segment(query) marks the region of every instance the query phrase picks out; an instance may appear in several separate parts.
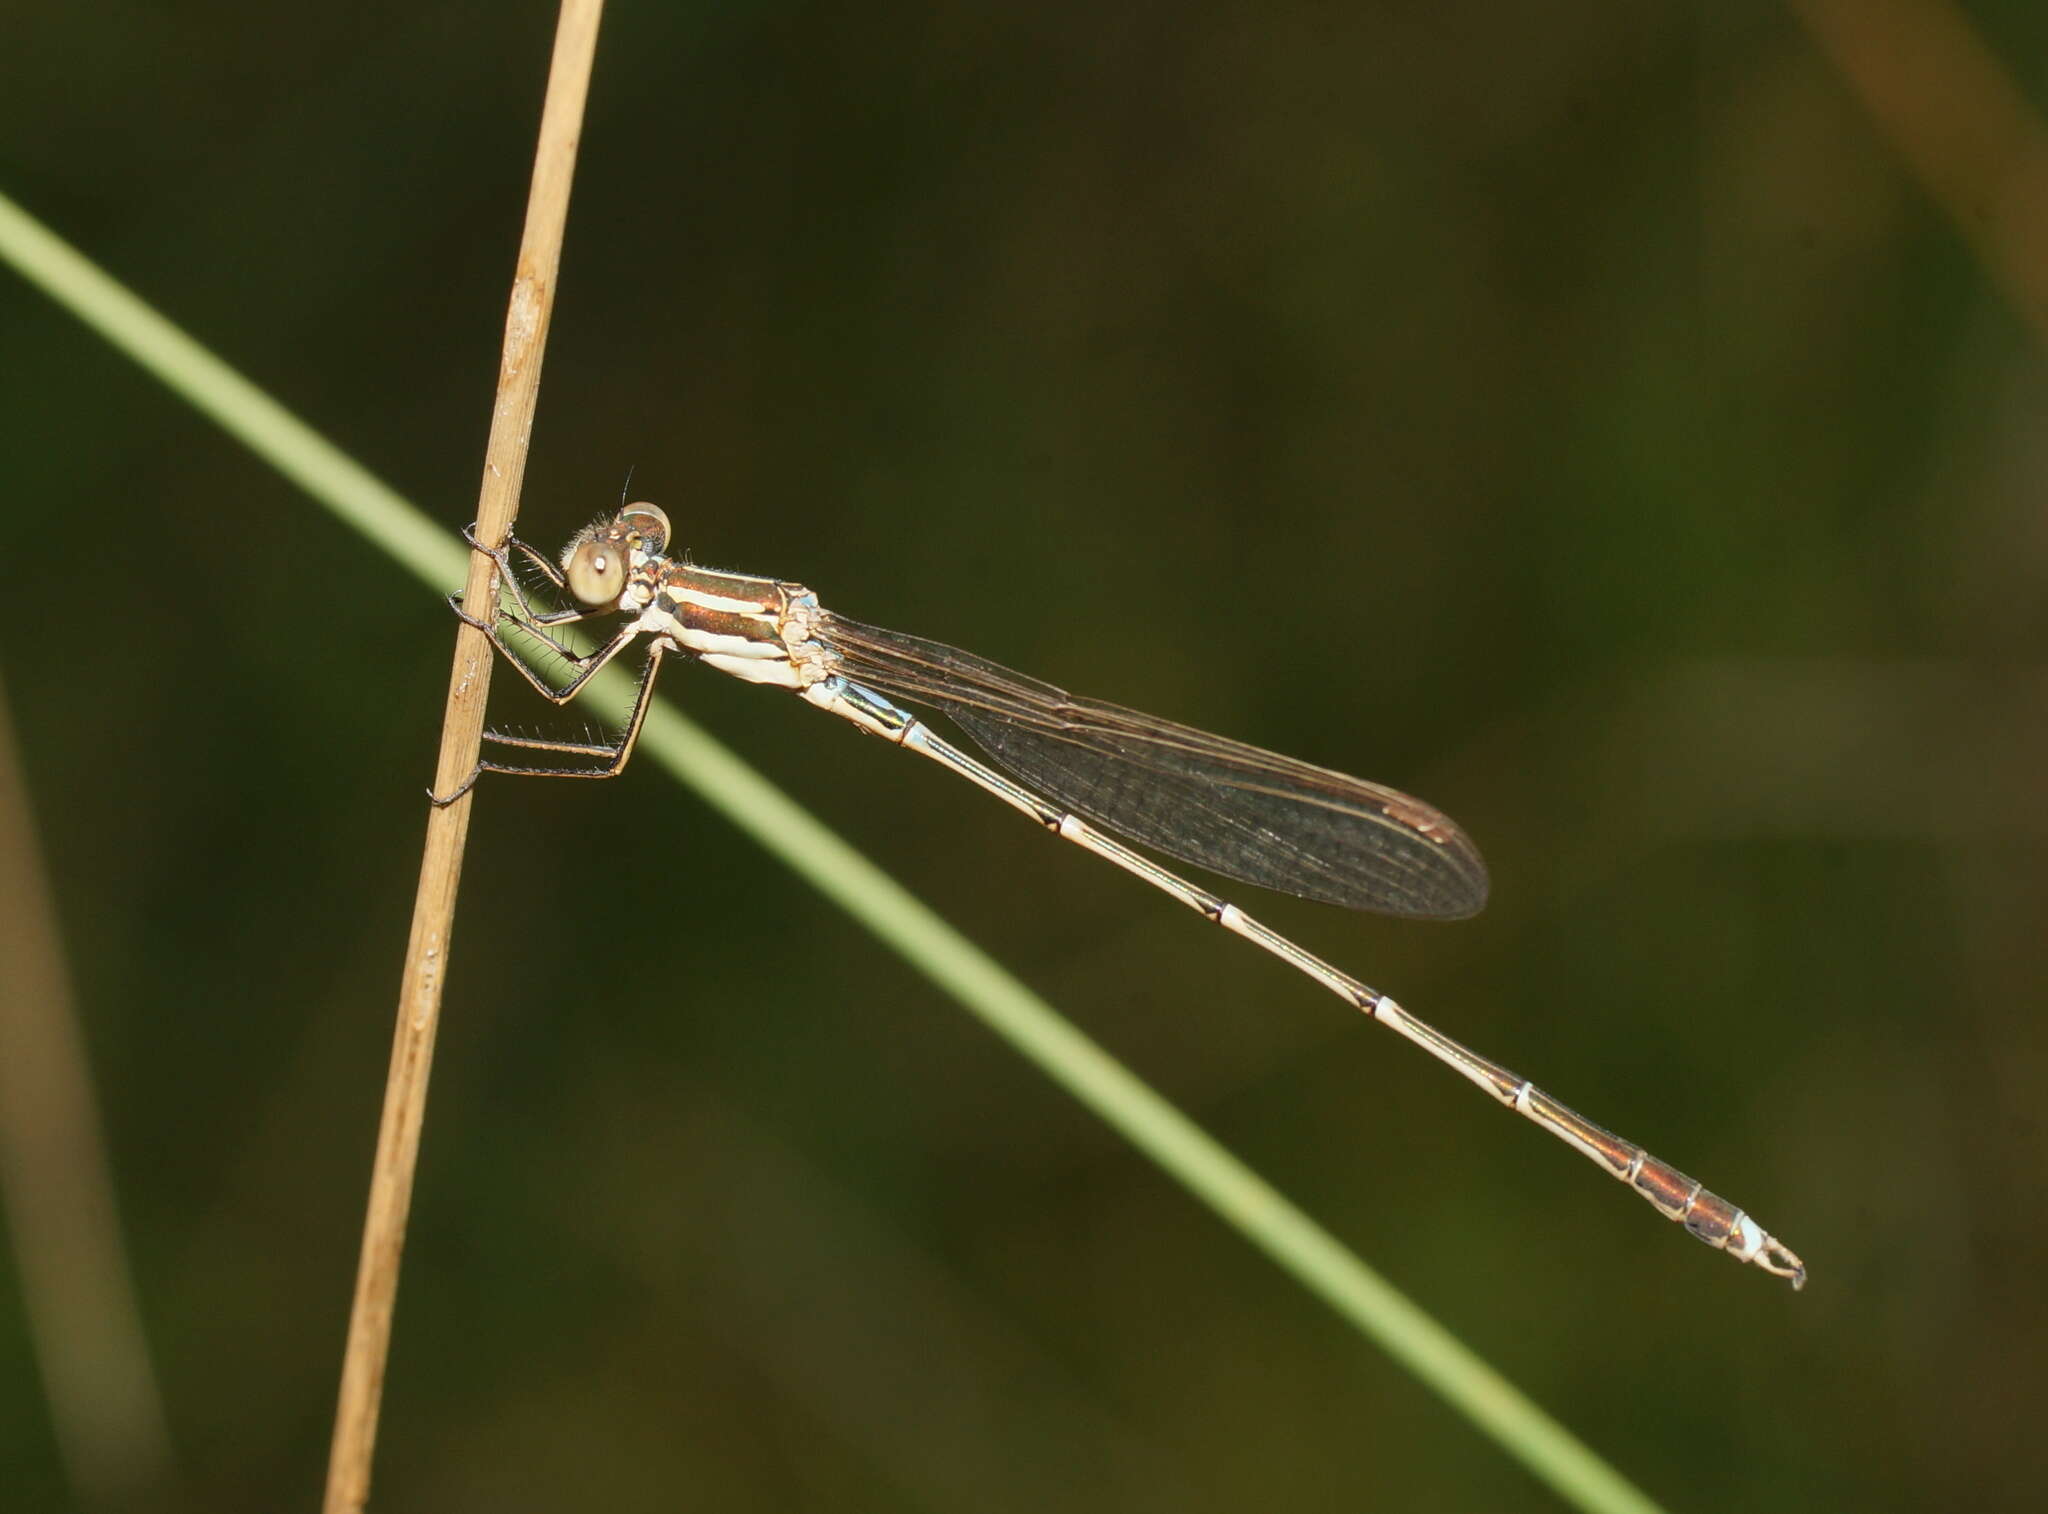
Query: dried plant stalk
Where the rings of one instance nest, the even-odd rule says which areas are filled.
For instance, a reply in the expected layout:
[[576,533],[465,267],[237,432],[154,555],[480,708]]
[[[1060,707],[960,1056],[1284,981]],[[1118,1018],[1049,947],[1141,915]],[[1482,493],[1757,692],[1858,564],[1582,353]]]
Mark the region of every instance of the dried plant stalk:
[[[473,790],[447,806],[431,809],[404,972],[341,1379],[324,1506],[325,1514],[357,1514],[367,1503],[382,1385]],[[525,466],[602,0],[565,0],[559,18],[522,242],[507,318],[497,392],[477,511],[480,539],[497,543],[510,534]],[[459,626],[435,783],[436,793],[454,792],[477,763],[493,652],[481,631]],[[496,569],[482,554],[472,554],[465,601],[472,613],[488,616],[497,601]]]

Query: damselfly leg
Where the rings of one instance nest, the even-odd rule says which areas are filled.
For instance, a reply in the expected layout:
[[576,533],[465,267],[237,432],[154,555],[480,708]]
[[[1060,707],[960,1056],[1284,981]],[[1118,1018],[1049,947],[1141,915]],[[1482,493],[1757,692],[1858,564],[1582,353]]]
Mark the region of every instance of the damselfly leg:
[[[473,523],[462,530],[465,541],[477,552],[492,559],[499,569],[500,583],[514,595],[524,616],[531,626],[549,626],[573,622],[612,612],[608,606],[572,605],[549,611],[538,610],[533,604],[526,585],[514,567],[509,554],[515,550],[538,569],[556,592],[570,593],[565,575],[547,555],[522,539],[509,536],[501,546],[493,547],[479,540]],[[549,638],[544,638],[568,655],[574,655]]]
[[[585,605],[545,613],[535,608],[510,560],[508,549],[518,550],[541,569],[555,589],[568,589],[567,579],[546,556],[516,537],[495,550],[478,541],[472,525],[463,531],[471,546],[497,563],[500,584],[510,590],[523,614],[501,607],[490,622],[468,613],[459,594],[447,596],[449,605],[460,620],[484,632],[500,654],[544,698],[557,705],[567,705],[593,677],[640,637],[640,630],[628,625],[595,652],[583,653],[551,634],[548,628],[588,618],[605,611]],[[648,709],[662,656],[671,645],[658,637],[651,645],[639,676],[630,718],[614,740],[576,741],[486,729],[482,739],[499,746],[603,758],[602,765],[591,767],[544,767],[510,764],[486,758],[449,795],[429,794],[437,805],[447,805],[468,791],[483,773],[600,779],[617,776],[630,760]],[[508,624],[547,648],[571,670],[566,682],[552,683],[509,642],[502,628]]]
[[[631,628],[623,629],[596,651],[585,654],[556,639],[534,622],[501,609],[497,620],[488,622],[467,612],[459,595],[450,595],[447,602],[460,620],[486,633],[506,660],[516,667],[536,691],[557,705],[567,704],[589,679],[633,643],[639,633]],[[507,623],[544,645],[573,670],[566,683],[552,684],[520,655],[503,634],[501,627]]]

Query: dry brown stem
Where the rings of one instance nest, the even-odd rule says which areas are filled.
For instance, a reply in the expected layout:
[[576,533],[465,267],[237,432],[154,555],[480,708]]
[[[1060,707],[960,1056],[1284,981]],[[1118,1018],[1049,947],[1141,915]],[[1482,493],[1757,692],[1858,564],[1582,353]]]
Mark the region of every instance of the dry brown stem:
[[[324,1501],[325,1514],[355,1514],[366,1506],[392,1318],[473,791],[430,811],[363,1236]],[[524,472],[602,0],[564,0],[559,18],[522,242],[506,322],[501,365],[477,513],[481,540],[500,542],[510,533]],[[479,751],[493,650],[481,631],[459,626],[434,792],[451,793],[473,772]],[[465,601],[473,614],[488,615],[495,606],[497,587],[492,562],[473,554]]]

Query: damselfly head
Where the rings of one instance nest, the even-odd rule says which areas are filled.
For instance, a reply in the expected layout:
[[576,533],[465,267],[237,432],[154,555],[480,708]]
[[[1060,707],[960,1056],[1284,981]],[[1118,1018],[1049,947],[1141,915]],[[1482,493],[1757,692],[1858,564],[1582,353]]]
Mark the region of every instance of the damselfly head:
[[562,569],[570,591],[585,605],[596,606],[616,602],[625,591],[633,553],[658,556],[667,541],[671,529],[665,513],[652,504],[639,503],[628,506],[616,516],[598,521],[574,535],[563,552]]

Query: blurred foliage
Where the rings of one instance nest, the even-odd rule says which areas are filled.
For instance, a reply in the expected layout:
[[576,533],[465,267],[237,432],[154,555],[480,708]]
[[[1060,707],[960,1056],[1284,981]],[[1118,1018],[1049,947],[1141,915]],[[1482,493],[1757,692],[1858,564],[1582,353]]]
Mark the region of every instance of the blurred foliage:
[[[1285,971],[980,798],[787,700],[681,668],[670,692],[1194,1113],[1654,1494],[1686,1508],[2031,1509],[2043,1482],[2043,965],[2048,386],[2037,345],[1788,11],[1568,1],[1541,6],[616,7],[606,23],[526,498],[524,533],[553,541],[630,488],[665,505],[700,561],[803,580],[849,614],[956,641],[1050,679],[1400,785],[1443,805],[1488,850],[1496,904],[1475,923],[1432,929],[1262,899],[1271,921],[1759,1213],[1815,1270],[1802,1297],[1734,1266]],[[606,788],[496,783],[479,803],[380,1446],[378,1509],[1526,1509],[1545,1497],[1510,1464],[863,936],[651,772]],[[0,509],[7,511],[6,675],[67,935],[181,1476],[153,1511],[308,1508],[317,1496],[450,635],[442,606],[10,276],[0,280]],[[0,185],[412,497],[469,519],[552,10],[427,3],[299,11],[87,2],[12,14],[0,63]],[[0,1260],[0,1453],[10,1510],[68,1507],[7,1261]],[[2041,57],[2048,12],[2012,2],[1967,10],[1997,57]]]

